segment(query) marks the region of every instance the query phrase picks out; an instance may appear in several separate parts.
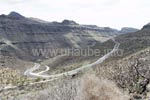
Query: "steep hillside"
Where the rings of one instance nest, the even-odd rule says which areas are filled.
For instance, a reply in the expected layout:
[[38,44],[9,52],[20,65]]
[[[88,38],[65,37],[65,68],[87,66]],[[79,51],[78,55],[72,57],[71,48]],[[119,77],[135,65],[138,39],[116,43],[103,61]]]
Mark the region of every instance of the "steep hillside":
[[123,89],[129,93],[131,98],[134,100],[138,100],[135,98],[143,98],[143,100],[146,100],[150,98],[149,94],[150,94],[149,88],[150,82],[149,83],[150,73],[150,67],[149,69],[150,63],[150,47],[147,48],[142,50],[141,50],[135,53],[129,55],[125,57],[118,59],[108,60],[99,65],[95,68],[92,70],[95,70],[98,76],[101,77],[112,80],[116,82],[118,86],[119,87]]
[[124,55],[131,54],[131,53],[136,52],[140,50],[144,49],[150,46],[150,25],[145,25],[142,29],[134,33],[130,33],[122,35],[121,35],[117,37],[116,38],[117,41],[120,42],[120,49],[123,49],[124,51]]
[[[131,96],[131,97],[133,100],[137,100],[137,98],[140,98],[144,100],[148,100],[145,98],[150,98],[149,95],[149,87],[150,83],[149,78],[150,77],[149,75],[150,69],[149,71],[150,61],[150,25],[148,24],[147,24],[140,30],[136,32],[120,35],[115,38],[120,44],[119,50],[120,48],[123,52],[121,56],[113,56],[98,66],[94,69],[96,72],[100,77],[104,77],[115,81],[118,85],[120,87],[126,91],[128,91]],[[114,43],[110,40],[99,46],[99,48],[113,48]]]
[[[139,51],[148,47],[150,47],[150,25],[148,24],[146,25],[140,30],[136,32],[124,34],[116,36],[115,39],[117,41],[120,43],[119,50],[120,48],[123,52],[122,58],[123,57]],[[111,40],[109,40],[105,42],[100,44],[96,44],[94,47],[94,48],[98,48],[102,50],[105,49],[112,49],[114,45],[114,42]]]

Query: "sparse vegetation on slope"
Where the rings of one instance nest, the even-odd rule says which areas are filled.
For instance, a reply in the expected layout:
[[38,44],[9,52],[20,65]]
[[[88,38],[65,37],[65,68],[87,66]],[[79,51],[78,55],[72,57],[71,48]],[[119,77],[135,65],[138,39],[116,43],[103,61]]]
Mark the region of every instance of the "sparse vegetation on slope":
[[148,48],[133,54],[124,58],[122,58],[118,60],[114,59],[110,61],[107,61],[102,64],[101,64],[95,69],[98,76],[107,78],[115,81],[119,87],[125,89],[123,90],[127,90],[130,94],[141,95],[140,98],[144,98],[149,92],[146,90],[148,90],[147,86],[149,85],[149,75],[150,69],[149,71],[150,61],[150,48]]

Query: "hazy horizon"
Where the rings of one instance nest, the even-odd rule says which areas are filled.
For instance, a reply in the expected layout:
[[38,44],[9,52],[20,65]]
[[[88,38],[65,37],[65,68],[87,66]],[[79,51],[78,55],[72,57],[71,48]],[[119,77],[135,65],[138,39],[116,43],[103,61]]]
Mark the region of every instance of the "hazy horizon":
[[32,17],[37,18],[51,22],[56,21],[60,22],[65,19],[72,20],[73,20],[80,24],[96,25],[102,27],[109,27],[117,29],[121,29],[123,27],[131,27],[140,29],[141,28],[150,21],[150,14],[148,13],[150,10],[150,6],[149,8],[150,1],[146,0],[131,0],[133,1],[127,0],[100,0],[102,1],[96,0],[82,0],[84,1],[78,0],[61,0],[63,1],[55,0],[56,1],[48,0],[25,0],[27,1],[21,0],[1,0],[0,3],[0,14],[7,14],[11,12],[11,11],[15,11],[27,17]]

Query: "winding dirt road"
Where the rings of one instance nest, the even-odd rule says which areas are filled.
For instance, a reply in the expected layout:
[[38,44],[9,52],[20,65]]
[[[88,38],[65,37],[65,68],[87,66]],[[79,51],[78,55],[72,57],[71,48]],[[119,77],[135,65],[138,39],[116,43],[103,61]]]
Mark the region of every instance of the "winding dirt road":
[[[24,72],[24,75],[28,76],[39,77],[44,78],[48,78],[47,80],[31,83],[27,84],[29,85],[33,85],[36,84],[45,83],[59,79],[59,77],[66,76],[68,76],[76,74],[81,71],[82,71],[87,68],[93,67],[101,63],[105,60],[111,56],[111,54],[112,54],[116,51],[118,50],[120,43],[119,43],[116,41],[115,40],[113,37],[112,39],[115,44],[115,45],[112,51],[111,51],[102,57],[97,60],[96,62],[86,65],[82,66],[79,68],[73,70],[58,74],[52,75],[46,75],[45,73],[45,75],[43,74],[50,70],[49,66],[44,66],[46,69],[43,71],[37,73],[33,72],[39,69],[41,65],[36,63],[35,64],[32,68],[28,69]],[[2,89],[0,91],[4,91],[6,90],[18,88],[20,86],[7,86]],[[1,45],[0,48],[1,49],[6,46],[9,45],[15,49],[19,50],[17,49],[19,48],[14,47],[11,43],[12,42],[6,42],[6,43],[5,45]]]
[[37,73],[33,72],[39,69],[41,65],[36,63],[35,64],[33,68],[29,69],[24,72],[24,75],[30,76],[44,78],[48,78],[46,79],[50,78],[53,79],[51,78],[56,78],[64,76],[70,76],[76,74],[81,71],[87,68],[93,67],[101,63],[108,58],[116,51],[118,50],[120,43],[119,43],[116,41],[115,40],[113,37],[112,39],[115,44],[115,45],[112,51],[111,51],[102,57],[97,60],[96,62],[86,65],[80,67],[76,69],[62,73],[58,74],[50,75],[42,74],[50,70],[51,69],[47,66],[45,66],[46,68],[46,70],[45,70]]

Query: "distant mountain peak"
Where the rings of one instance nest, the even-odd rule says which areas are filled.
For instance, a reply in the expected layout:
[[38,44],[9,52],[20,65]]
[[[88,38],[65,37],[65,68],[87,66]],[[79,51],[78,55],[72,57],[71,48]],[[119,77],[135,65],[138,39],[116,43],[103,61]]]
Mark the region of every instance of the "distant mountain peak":
[[146,28],[150,29],[150,23],[149,23],[145,25],[144,25],[142,29],[148,29]]
[[150,22],[147,24],[145,25],[150,25]]
[[124,33],[122,34],[129,33],[133,33],[138,31],[140,30],[135,28],[129,27],[123,27],[120,31],[120,33]]
[[18,13],[14,11],[10,12],[8,15],[8,17],[13,18],[22,19],[20,18],[25,18],[25,17]]
[[62,24],[67,25],[79,25],[79,24],[72,20],[64,20],[63,19]]

